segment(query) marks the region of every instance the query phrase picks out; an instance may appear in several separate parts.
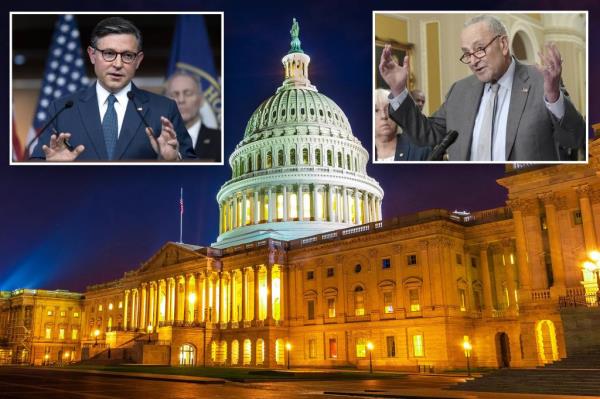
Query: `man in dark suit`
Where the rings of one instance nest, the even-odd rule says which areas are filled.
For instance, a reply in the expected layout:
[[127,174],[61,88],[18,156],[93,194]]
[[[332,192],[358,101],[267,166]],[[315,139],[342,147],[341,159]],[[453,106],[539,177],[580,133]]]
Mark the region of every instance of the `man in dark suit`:
[[177,71],[166,81],[166,95],[170,98],[176,101],[177,105],[189,134],[190,134],[196,156],[200,161],[211,162],[221,162],[221,131],[207,127],[201,120],[200,109],[204,102],[204,98],[199,79],[196,76],[183,71]]
[[66,162],[78,160],[88,161],[153,160],[176,161],[189,158],[195,158],[190,139],[175,103],[167,98],[139,89],[131,82],[143,59],[141,32],[128,20],[118,17],[111,17],[100,21],[92,31],[91,43],[87,51],[98,81],[85,90],[57,100],[50,107],[50,115],[60,114],[53,123],[41,137],[38,145],[32,154],[32,158]]
[[430,118],[423,116],[411,97],[407,95],[406,85],[409,72],[409,58],[405,57],[403,65],[399,65],[391,56],[391,49],[387,45],[382,54],[379,68],[382,76],[391,88],[390,116],[420,145],[434,145],[439,143],[449,131],[456,130],[459,134],[457,140],[448,149],[449,160],[496,161],[559,161],[559,147],[579,148],[585,145],[585,122],[560,87],[562,60],[555,45],[547,44],[545,53],[540,53],[542,65],[535,67],[524,65],[513,59],[510,52],[506,28],[497,18],[487,15],[474,17],[466,23],[461,35],[462,54],[460,61],[469,65],[473,75],[453,84],[442,107]]

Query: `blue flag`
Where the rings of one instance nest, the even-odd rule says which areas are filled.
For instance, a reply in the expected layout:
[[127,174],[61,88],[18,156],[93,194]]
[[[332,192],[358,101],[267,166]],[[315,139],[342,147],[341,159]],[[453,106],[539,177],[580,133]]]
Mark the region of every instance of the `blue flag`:
[[202,123],[208,127],[221,129],[221,89],[220,78],[217,73],[214,63],[212,50],[205,24],[204,15],[178,15],[177,17],[175,33],[173,39],[169,64],[167,73],[168,77],[178,69],[197,76],[201,83],[205,100],[201,110]]

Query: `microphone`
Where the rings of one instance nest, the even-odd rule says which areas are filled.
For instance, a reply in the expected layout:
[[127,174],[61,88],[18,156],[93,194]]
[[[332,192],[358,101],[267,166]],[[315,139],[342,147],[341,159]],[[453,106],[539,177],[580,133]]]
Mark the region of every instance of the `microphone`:
[[152,129],[145,119],[142,113],[141,112],[140,108],[138,108],[136,103],[135,100],[135,94],[133,91],[129,91],[127,94],[127,96],[133,103],[136,111],[140,117],[146,128],[150,128],[152,131]]
[[[25,154],[29,155],[30,146],[34,143],[60,114],[65,110],[73,107],[74,103],[72,100],[68,100],[59,111],[55,113],[53,117],[46,122],[46,123],[33,138],[28,144],[25,149]],[[65,140],[65,144],[70,151],[73,151],[73,146],[69,143],[67,138],[67,140]]]
[[432,151],[426,161],[433,161],[442,160],[443,155],[450,145],[452,145],[457,138],[459,134],[456,130],[451,130],[442,140],[439,144],[436,145]]

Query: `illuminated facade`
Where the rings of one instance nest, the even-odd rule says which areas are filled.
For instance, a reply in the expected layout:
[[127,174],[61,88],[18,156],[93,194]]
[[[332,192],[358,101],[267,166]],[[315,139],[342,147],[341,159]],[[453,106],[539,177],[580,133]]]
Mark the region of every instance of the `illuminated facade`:
[[[582,266],[597,247],[600,234],[600,141],[590,142],[590,164],[541,166],[510,170],[497,182],[508,189],[507,207],[463,215],[435,209],[380,222],[381,189],[364,173],[365,153],[349,134],[345,117],[336,107],[303,86],[310,85],[305,74],[308,58],[294,51],[283,58],[287,79],[280,91],[257,110],[249,122],[245,138],[230,159],[234,176],[218,193],[222,229],[217,243],[212,248],[168,242],[138,269],[127,273],[119,280],[88,287],[84,297],[64,297],[73,309],[81,309],[80,325],[79,350],[72,351],[78,360],[98,359],[130,363],[287,368],[288,354],[291,367],[369,367],[369,351],[377,369],[437,371],[465,367],[464,343],[471,344],[471,361],[474,367],[530,367],[549,363],[567,355],[574,323],[566,315],[564,306],[572,302],[597,311],[598,272]],[[314,126],[327,122],[346,135],[345,139],[327,134],[285,135],[280,125],[261,125],[262,120],[288,115],[290,92],[299,99],[300,94],[320,101],[324,113],[338,111],[338,122],[315,121]],[[10,332],[25,322],[18,302],[32,297],[17,292],[0,297],[0,348],[15,345]],[[30,327],[38,338],[44,334],[49,322],[42,307]],[[336,163],[337,147],[352,160],[348,169],[328,164],[329,148]],[[578,341],[600,345],[592,329],[579,332]],[[588,314],[591,325],[600,324],[599,312]],[[62,343],[54,331],[49,340],[55,349]],[[300,167],[299,154],[307,150],[308,164]],[[283,161],[280,166],[278,139],[282,139]],[[38,351],[27,362],[41,364]],[[56,350],[46,360],[58,362]],[[290,76],[294,65],[301,69]],[[66,306],[51,305],[58,311]]]

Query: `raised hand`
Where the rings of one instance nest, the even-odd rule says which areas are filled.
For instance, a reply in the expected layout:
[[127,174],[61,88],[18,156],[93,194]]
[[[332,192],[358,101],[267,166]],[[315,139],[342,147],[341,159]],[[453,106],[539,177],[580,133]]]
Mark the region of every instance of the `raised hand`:
[[180,159],[179,152],[179,145],[173,124],[165,117],[161,117],[161,132],[158,138],[154,137],[152,128],[146,128],[146,132],[152,147],[157,154],[159,160],[172,161],[176,161]]
[[52,133],[49,145],[43,145],[42,149],[45,155],[46,161],[57,162],[70,162],[75,160],[85,149],[84,145],[79,145],[71,152],[65,143],[72,135],[69,133],[59,133],[58,136]]
[[536,64],[536,68],[542,73],[544,80],[544,95],[547,102],[552,103],[557,101],[560,95],[560,87],[562,68],[562,60],[557,46],[553,43],[549,43],[545,45],[545,53],[543,50],[538,52],[541,61],[540,64]]
[[379,67],[379,71],[382,77],[389,87],[393,96],[397,96],[403,92],[406,88],[409,74],[409,57],[405,56],[401,67],[393,57],[390,44],[386,44],[382,52]]

